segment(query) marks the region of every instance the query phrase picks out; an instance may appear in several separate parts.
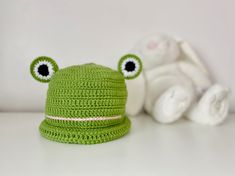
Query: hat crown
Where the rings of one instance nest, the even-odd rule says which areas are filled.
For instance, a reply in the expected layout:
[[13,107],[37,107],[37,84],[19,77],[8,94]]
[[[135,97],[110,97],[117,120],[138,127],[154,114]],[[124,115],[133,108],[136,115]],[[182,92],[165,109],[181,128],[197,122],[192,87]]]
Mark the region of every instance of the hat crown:
[[[72,123],[62,123],[66,125],[64,126],[71,125],[86,127],[92,127],[97,121],[92,121],[92,118],[114,118],[114,120],[104,120],[106,121],[100,125],[102,126],[106,126],[111,124],[120,122],[120,119],[114,117],[122,116],[125,114],[125,107],[127,95],[125,80],[122,74],[110,68],[90,63],[91,64],[77,65],[68,67],[60,70],[54,74],[50,82],[47,94],[46,107],[46,116],[54,118],[68,118],[68,120],[75,119]],[[49,119],[48,123],[52,123],[56,125],[62,126],[61,120],[55,120]],[[87,121],[86,119],[91,119]],[[95,125],[97,128],[97,123]]]

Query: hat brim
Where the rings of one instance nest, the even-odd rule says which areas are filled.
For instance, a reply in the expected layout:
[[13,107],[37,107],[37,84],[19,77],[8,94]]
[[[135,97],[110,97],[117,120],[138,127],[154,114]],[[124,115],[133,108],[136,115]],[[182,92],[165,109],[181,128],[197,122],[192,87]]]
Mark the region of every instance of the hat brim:
[[96,128],[88,129],[90,128],[84,129],[72,127],[64,127],[54,126],[50,124],[47,123],[46,119],[43,120],[40,125],[39,129],[42,136],[50,140],[51,140],[63,143],[85,144],[93,144],[106,142],[117,139],[123,136],[129,132],[130,127],[131,123],[128,117],[126,116],[125,116],[122,123],[119,124],[106,127]]

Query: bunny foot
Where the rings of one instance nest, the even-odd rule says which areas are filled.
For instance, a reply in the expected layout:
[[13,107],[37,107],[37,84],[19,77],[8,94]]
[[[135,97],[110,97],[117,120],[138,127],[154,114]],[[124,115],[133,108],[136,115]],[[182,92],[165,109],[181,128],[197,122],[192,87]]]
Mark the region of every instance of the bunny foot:
[[187,115],[188,118],[193,121],[199,123],[210,125],[216,125],[222,123],[226,117],[228,113],[229,105],[229,98],[228,93],[229,95],[229,90],[226,88],[220,85],[215,85],[208,89],[207,91],[202,97],[199,102],[194,105],[190,110]]
[[152,114],[155,120],[156,120],[162,123],[170,123],[175,121],[180,118],[190,105],[191,101],[191,96],[188,90],[185,88],[181,86],[173,86],[164,92],[156,102],[153,108]]

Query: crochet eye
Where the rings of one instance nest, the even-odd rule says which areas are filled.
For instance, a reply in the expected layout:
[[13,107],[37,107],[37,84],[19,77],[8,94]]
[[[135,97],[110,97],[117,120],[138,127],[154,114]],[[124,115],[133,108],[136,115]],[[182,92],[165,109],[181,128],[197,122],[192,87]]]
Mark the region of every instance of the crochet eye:
[[131,54],[128,54],[124,56],[120,59],[118,66],[118,70],[123,74],[126,79],[133,79],[137,77],[141,72],[142,70],[142,64],[140,58],[135,55]]
[[42,56],[37,58],[31,63],[30,67],[30,71],[33,77],[37,80],[41,82],[49,82],[53,74],[59,69],[58,66],[54,60],[50,58],[45,56]]

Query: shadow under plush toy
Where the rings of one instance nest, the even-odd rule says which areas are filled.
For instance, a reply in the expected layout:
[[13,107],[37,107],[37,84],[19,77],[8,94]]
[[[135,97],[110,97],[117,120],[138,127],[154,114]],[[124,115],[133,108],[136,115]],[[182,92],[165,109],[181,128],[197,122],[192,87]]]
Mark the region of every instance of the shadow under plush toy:
[[40,131],[43,137],[52,140],[60,142],[69,143],[94,144],[110,141],[118,138],[126,134],[129,130],[130,126],[130,122],[128,118],[125,114],[125,109],[127,94],[125,79],[132,79],[138,76],[142,69],[141,60],[135,55],[128,54],[121,58],[118,65],[118,71],[113,70],[110,68],[91,63],[82,65],[76,65],[61,69],[59,69],[55,61],[48,57],[43,56],[37,58],[31,63],[30,70],[33,77],[40,82],[49,82],[45,111],[45,117],[40,126]]

